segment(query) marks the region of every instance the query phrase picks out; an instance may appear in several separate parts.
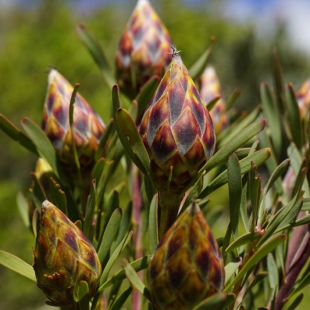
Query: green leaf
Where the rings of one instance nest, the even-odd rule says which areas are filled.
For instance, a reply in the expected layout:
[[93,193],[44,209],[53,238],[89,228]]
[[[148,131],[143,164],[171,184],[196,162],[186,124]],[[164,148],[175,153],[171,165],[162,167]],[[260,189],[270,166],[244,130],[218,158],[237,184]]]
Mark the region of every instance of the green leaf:
[[138,110],[137,115],[138,124],[141,119],[142,119],[144,113],[154,94],[159,84],[160,80],[161,79],[157,76],[152,76],[143,86],[140,91],[135,100],[137,103]]
[[250,243],[259,239],[261,236],[260,232],[255,232],[249,232],[242,235],[235,240],[229,245],[225,251],[225,254],[233,250],[242,246]]
[[278,282],[279,280],[278,269],[276,263],[272,254],[270,252],[267,256],[267,263],[268,275],[270,287],[273,290],[277,288],[279,284]]
[[230,222],[233,235],[237,237],[237,232],[239,216],[239,211],[241,199],[242,192],[241,169],[237,156],[233,153],[229,158],[228,163],[228,167],[227,171],[228,177],[229,199],[230,217]]
[[266,278],[268,276],[268,272],[262,272],[257,274],[256,273],[255,277],[250,283],[247,289],[247,291],[249,291],[256,285]]
[[133,161],[141,171],[148,176],[150,175],[150,160],[147,152],[144,145],[138,132],[135,124],[131,117],[127,111],[123,109],[118,109],[115,116],[116,120],[117,129],[119,134],[119,137],[122,143],[128,154]]
[[201,174],[204,170],[209,171],[213,168],[222,164],[225,163],[231,153],[232,153],[247,142],[250,139],[263,130],[267,122],[263,119],[264,120],[259,120],[244,128],[239,132],[231,139],[229,143],[225,144],[222,148],[217,151],[214,156],[210,158],[204,166],[200,169],[199,174]]
[[303,298],[304,294],[303,293],[299,294],[292,302],[289,302],[289,306],[285,307],[287,306],[285,304],[284,310],[292,310],[297,309],[298,306],[301,302]]
[[272,142],[273,150],[276,154],[277,159],[279,157],[282,146],[282,136],[281,121],[279,117],[278,118],[279,113],[270,88],[267,83],[262,83],[260,89],[261,100],[264,113],[264,115],[266,118],[268,127],[271,133]]
[[39,154],[33,142],[22,132],[11,122],[2,114],[0,112],[0,127],[3,131],[5,133],[11,138],[16,141],[17,141],[24,147],[36,155],[39,156]]
[[229,281],[238,269],[242,261],[241,258],[237,258],[236,260],[228,263],[225,267],[225,284]]
[[269,191],[279,177],[280,177],[284,174],[288,167],[290,163],[290,159],[285,159],[274,171],[268,180],[268,182],[265,188],[265,195]]
[[40,127],[34,122],[30,119],[26,117],[22,119],[22,126],[27,134],[35,144],[37,150],[40,156],[46,160],[50,165],[58,178],[61,179],[63,183],[65,183],[66,177],[61,168],[53,146],[52,144]]
[[155,194],[152,200],[150,205],[149,218],[149,230],[148,228],[149,234],[149,243],[150,253],[154,253],[157,247],[159,241],[158,232],[158,194]]
[[197,79],[203,72],[209,59],[216,40],[216,38],[215,37],[211,37],[211,44],[210,46],[200,57],[188,70],[190,75],[193,80]]
[[120,206],[120,201],[119,192],[115,189],[114,189],[109,197],[105,207],[103,211],[104,212],[103,219],[102,232],[104,232],[106,228],[108,222],[114,210]]
[[134,269],[125,258],[123,261],[123,267],[127,278],[134,288],[135,288],[150,301],[151,301],[151,297],[149,292],[145,285],[139,277],[135,270]]
[[252,167],[252,168],[249,173],[248,192],[251,202],[252,212],[251,217],[252,221],[251,222],[250,231],[254,231],[257,221],[258,217],[259,205],[261,197],[261,179],[260,175],[257,174],[257,167],[253,162],[251,163]]
[[108,141],[111,136],[112,131],[113,133],[114,123],[114,119],[110,119],[106,126],[102,135],[100,141],[98,148],[95,155],[95,160],[98,161],[103,155]]
[[282,229],[288,224],[295,220],[297,216],[300,211],[302,204],[302,195],[303,193],[299,194],[297,194],[287,205],[283,207],[272,217],[267,226],[265,229],[265,233],[258,243],[257,245],[258,247],[264,244],[265,241],[277,231],[277,230]]
[[120,208],[116,208],[118,209],[115,209],[108,222],[102,238],[100,243],[98,245],[98,251],[97,251],[100,262],[103,264],[110,250],[111,244],[112,244],[119,229],[122,216],[122,212]]
[[61,187],[54,179],[50,179],[50,184],[51,194],[53,198],[52,200],[55,205],[65,214],[68,215],[68,211],[66,194],[65,193],[61,188]]
[[[74,123],[74,119],[73,121],[74,115],[74,109],[75,99],[77,92],[78,89],[80,85],[79,83],[75,84],[73,91],[71,95],[69,107],[69,123],[72,136],[73,138],[74,136],[74,130],[75,132]],[[74,160],[74,164],[76,169],[77,175],[78,184],[81,184],[83,187],[83,179],[81,174],[81,170],[79,161],[79,157],[77,151],[75,143],[72,143],[71,150]]]
[[9,269],[35,282],[36,282],[36,278],[35,273],[33,267],[13,254],[0,250],[0,264]]
[[250,270],[264,258],[267,254],[271,252],[280,244],[285,241],[286,237],[286,235],[281,234],[283,235],[278,235],[263,244],[250,258],[245,264],[237,275],[231,283],[229,283],[227,287],[225,287],[224,291],[227,291],[231,289],[239,280],[243,279],[243,278],[248,272]]
[[235,88],[233,92],[229,97],[226,102],[225,109],[226,112],[229,111],[240,95],[241,91],[239,88]]
[[132,201],[129,201],[129,202],[123,214],[119,228],[118,233],[113,244],[112,243],[111,251],[113,252],[115,249],[120,243],[124,237],[131,226],[132,207]]
[[[124,269],[122,269],[117,272],[114,275],[101,285],[98,291],[100,292],[106,288],[116,283],[125,279],[126,277],[126,275]],[[152,256],[148,255],[138,259],[130,263],[130,264],[135,271],[139,271],[147,268],[149,264],[151,257]]]
[[106,57],[101,46],[97,40],[96,40],[90,32],[85,25],[81,24],[77,26],[77,33],[79,37],[82,41],[85,46],[88,50],[99,67],[107,84],[109,88],[112,88],[116,83],[116,81],[113,75],[109,65]]
[[80,302],[83,298],[84,297],[88,294],[89,290],[88,284],[87,282],[82,280],[74,286],[74,290],[73,294],[75,302]]
[[[240,161],[241,173],[242,174],[244,174],[251,170],[251,163],[253,163],[257,166],[261,165],[262,164],[269,158],[270,154],[270,149],[262,149],[246,157]],[[202,198],[207,196],[213,191],[227,183],[228,179],[228,177],[227,170],[225,170],[209,183],[207,187],[199,194],[199,198]]]
[[18,208],[23,222],[26,227],[30,227],[29,209],[28,202],[26,198],[23,194],[22,192],[19,192],[16,197],[17,203]]
[[128,244],[131,239],[133,232],[131,231],[126,235],[120,244],[119,244],[110,257],[107,263],[104,268],[100,278],[100,286],[105,282],[106,282],[108,275],[113,265],[119,256],[122,251]]
[[298,149],[302,149],[302,135],[301,122],[299,108],[296,97],[293,87],[291,83],[289,83],[286,90],[286,103],[287,113],[289,120],[290,127],[289,125],[289,127],[291,135],[292,140],[296,145]]
[[195,310],[211,310],[209,309],[216,310],[222,310],[226,308],[229,304],[235,300],[235,296],[232,294],[227,295],[227,294],[220,292],[212,295],[201,302],[196,306],[192,309]]
[[110,310],[120,310],[125,302],[128,298],[130,295],[132,291],[132,287],[129,287],[119,294],[118,298],[116,299],[115,300],[113,304],[110,308]]
[[92,235],[91,237],[92,231],[92,222],[94,217],[94,213],[97,208],[96,193],[96,180],[93,179],[90,186],[90,193],[87,198],[85,219],[83,225],[83,230],[84,234],[88,237],[89,240],[92,240]]
[[35,205],[38,209],[39,210],[41,210],[42,202],[47,199],[46,193],[44,191],[41,184],[38,180],[35,174],[33,172],[30,174],[32,178],[32,182],[31,191],[30,190],[31,197]]
[[241,114],[239,118],[231,124],[225,129],[217,136],[217,148],[219,149],[226,145],[226,144],[231,142],[231,141],[236,135],[236,133],[241,133],[244,129],[245,128],[253,123],[257,119],[261,112],[261,110],[259,107],[255,109],[247,116]]

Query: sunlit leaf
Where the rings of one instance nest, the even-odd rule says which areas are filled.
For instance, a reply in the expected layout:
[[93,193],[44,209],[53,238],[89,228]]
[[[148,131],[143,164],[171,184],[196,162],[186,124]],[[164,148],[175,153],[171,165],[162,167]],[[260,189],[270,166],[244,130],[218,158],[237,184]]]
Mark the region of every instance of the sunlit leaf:
[[36,282],[35,272],[34,271],[33,267],[13,254],[0,250],[0,264],[9,269],[35,282]]

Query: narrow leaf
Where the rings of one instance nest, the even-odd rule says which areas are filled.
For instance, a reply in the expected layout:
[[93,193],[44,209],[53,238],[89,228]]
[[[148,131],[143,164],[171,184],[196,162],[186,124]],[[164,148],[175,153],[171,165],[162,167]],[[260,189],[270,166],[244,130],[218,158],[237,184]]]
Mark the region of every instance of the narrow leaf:
[[158,196],[156,193],[153,198],[150,205],[149,218],[149,243],[150,253],[154,253],[157,247],[159,241],[158,232]]
[[279,117],[278,116],[279,113],[270,88],[268,84],[266,83],[262,83],[260,89],[261,100],[264,113],[265,118],[266,117],[268,128],[270,129],[272,141],[273,149],[275,153],[276,151],[276,157],[278,158],[279,157],[282,143],[282,136],[281,121]]
[[[148,175],[150,174],[149,170],[150,164],[150,160],[147,152],[144,145],[138,132],[135,124],[127,111],[123,109],[118,109],[115,116],[116,117],[116,121],[118,132],[124,137],[122,138],[120,137],[121,141],[132,160],[136,163],[137,156],[139,160],[138,165],[142,165],[142,172]],[[132,150],[128,150],[128,142],[130,146]]]
[[114,251],[110,257],[107,263],[104,268],[100,278],[100,286],[105,282],[106,282],[108,275],[113,265],[119,256],[121,252],[128,244],[131,239],[133,232],[132,231],[127,234],[119,245]]
[[134,269],[128,262],[125,258],[123,262],[123,266],[127,278],[133,286],[134,287],[143,295],[149,300],[151,301],[151,297],[149,292],[145,285],[139,277],[135,270]]
[[39,156],[39,154],[33,142],[23,133],[10,121],[2,114],[0,112],[0,127],[3,131],[5,133],[14,140],[17,141],[24,147],[36,155]]
[[93,36],[90,32],[85,25],[81,24],[77,26],[77,33],[79,37],[82,41],[88,50],[99,67],[107,84],[109,88],[112,88],[116,83],[115,79],[110,68],[106,57],[100,44],[99,43]]
[[29,212],[28,202],[26,198],[21,191],[17,195],[16,200],[17,198],[17,205],[23,222],[26,227],[30,227],[30,223]]
[[258,232],[254,232],[249,232],[242,235],[235,240],[229,245],[225,251],[225,253],[227,253],[237,248],[250,243],[254,241],[259,239],[261,236],[262,235]]
[[302,137],[301,122],[299,108],[296,97],[293,87],[291,83],[289,83],[286,90],[286,101],[287,113],[289,120],[290,126],[289,126],[292,138],[298,149],[302,149]]
[[232,138],[230,142],[226,144],[220,149],[216,152],[214,156],[210,158],[204,166],[199,170],[200,175],[204,170],[209,171],[213,168],[223,163],[228,159],[229,155],[243,145],[250,139],[264,129],[267,121],[263,120],[259,120],[253,123],[245,128],[239,132]]
[[215,294],[214,294],[204,300],[195,307],[194,306],[193,310],[211,310],[209,309],[216,310],[222,310],[224,305],[225,305],[228,294],[227,296],[225,293],[220,292]]
[[[116,283],[125,279],[126,277],[126,275],[124,269],[122,269],[117,272],[114,275],[101,285],[98,291],[100,292],[106,288]],[[130,264],[135,271],[137,272],[139,271],[147,268],[149,264],[151,257],[152,256],[148,255],[138,259],[130,263]]]
[[243,259],[239,258],[235,261],[229,262],[225,267],[225,284],[229,281],[238,269]]
[[40,127],[34,122],[30,119],[26,117],[22,119],[22,126],[23,128],[34,143],[40,156],[46,160],[50,165],[58,178],[65,182],[66,178],[65,174],[61,170],[59,162],[56,155],[55,150],[52,144]]
[[237,236],[237,232],[239,215],[240,205],[242,192],[241,169],[238,158],[234,153],[229,158],[228,163],[228,167],[227,171],[228,175],[229,200],[230,214],[230,220],[232,232],[234,236]]
[[267,254],[271,252],[280,244],[285,241],[286,237],[286,235],[279,235],[264,243],[264,245],[259,248],[257,252],[253,254],[251,258],[247,261],[240,271],[231,283],[229,283],[227,287],[225,287],[224,291],[228,291],[229,290],[240,280],[246,275],[248,271],[261,261]]
[[119,228],[122,216],[122,212],[120,208],[117,208],[113,213],[110,218],[109,220],[101,241],[98,248],[98,256],[101,263],[103,263],[105,260],[110,250],[111,245],[114,240]]
[[35,282],[36,282],[35,272],[34,271],[33,267],[13,254],[0,250],[0,264],[9,269]]
[[111,310],[120,310],[125,302],[128,298],[130,295],[132,291],[132,287],[130,287],[121,292],[117,298],[114,302],[110,309]]

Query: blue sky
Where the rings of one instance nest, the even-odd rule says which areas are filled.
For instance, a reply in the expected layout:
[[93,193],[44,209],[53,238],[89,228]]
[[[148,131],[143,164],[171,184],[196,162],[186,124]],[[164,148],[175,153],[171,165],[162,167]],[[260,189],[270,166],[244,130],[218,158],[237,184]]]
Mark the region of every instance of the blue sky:
[[[310,20],[309,16],[310,12],[310,0],[223,0],[219,1],[203,0],[181,0],[186,5],[192,6],[208,11],[216,7],[217,14],[219,13],[228,20],[233,20],[242,23],[249,20],[255,25],[258,35],[265,36],[272,32],[275,26],[278,21],[286,22],[288,33],[293,44],[310,54]],[[127,3],[135,5],[136,0],[66,0],[69,2],[74,3],[75,7],[83,8],[83,11],[96,8],[99,5],[105,5],[111,3]],[[19,5],[25,8],[30,8],[41,0],[0,0],[0,13],[3,9],[8,8],[14,5]],[[156,0],[149,0],[155,5]]]

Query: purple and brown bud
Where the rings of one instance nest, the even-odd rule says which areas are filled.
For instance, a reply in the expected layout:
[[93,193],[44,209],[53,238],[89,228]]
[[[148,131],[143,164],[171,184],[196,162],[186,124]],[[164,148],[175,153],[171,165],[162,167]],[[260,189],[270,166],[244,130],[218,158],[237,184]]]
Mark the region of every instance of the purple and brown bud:
[[151,159],[151,170],[153,174],[154,183],[159,192],[166,191],[168,187],[171,192],[180,193],[184,190],[191,180],[196,178],[198,171],[214,153],[215,145],[215,135],[212,121],[209,113],[199,94],[194,82],[191,78],[178,53],[174,53],[170,67],[166,72],[158,87],[152,100],[143,117],[139,130],[142,139]]
[[171,39],[168,31],[151,5],[148,0],[139,0],[128,22],[119,44],[116,54],[116,75],[118,84],[123,92],[132,99],[136,96],[140,89],[151,76],[156,75],[162,75],[166,65],[168,65],[171,59],[171,55],[169,55],[171,43]]
[[91,299],[97,291],[101,269],[101,265],[97,254],[91,243],[77,226],[68,219],[66,215],[50,202],[46,200],[42,205],[41,215],[38,221],[38,226],[35,250],[34,255],[34,263],[33,267],[36,275],[38,287],[43,291],[49,300],[49,304],[56,306],[66,307],[69,309],[73,308],[76,301],[74,294],[74,289],[79,286],[80,282],[84,281],[88,284],[89,290],[87,297]]
[[303,83],[299,89],[296,94],[296,98],[299,106],[300,116],[302,120],[305,120],[307,111],[309,109],[310,101],[310,78]]
[[94,155],[98,148],[101,137],[105,128],[105,125],[100,117],[79,93],[76,94],[74,106],[73,123],[73,135],[70,127],[69,118],[69,114],[70,102],[73,90],[73,86],[60,74],[56,70],[52,69],[49,74],[48,81],[48,86],[46,98],[44,106],[42,126],[43,130],[52,143],[60,160],[69,171],[74,162],[73,149],[73,143],[75,146],[82,172],[90,170],[94,162]]
[[160,310],[189,310],[206,298],[222,290],[224,283],[224,266],[218,246],[201,210],[196,204],[192,204],[179,217],[166,233],[160,242],[150,262],[148,273],[149,288],[154,305]]
[[225,111],[225,102],[223,98],[222,93],[221,86],[215,70],[212,66],[208,66],[204,71],[200,79],[201,88],[200,93],[203,100],[207,104],[216,98],[219,98],[214,107],[211,109],[210,114],[213,121],[216,134],[218,134],[224,129],[228,126],[228,119],[227,114]]

